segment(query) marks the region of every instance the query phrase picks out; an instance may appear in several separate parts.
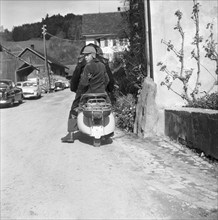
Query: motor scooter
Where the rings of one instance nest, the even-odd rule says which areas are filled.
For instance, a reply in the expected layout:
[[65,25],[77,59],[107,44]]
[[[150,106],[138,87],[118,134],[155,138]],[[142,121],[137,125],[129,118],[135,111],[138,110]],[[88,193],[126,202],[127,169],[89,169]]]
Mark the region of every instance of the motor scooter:
[[87,94],[83,94],[80,100],[79,108],[78,109],[77,124],[79,131],[93,138],[93,145],[96,147],[100,147],[101,143],[101,140],[109,138],[114,135],[115,125],[115,119],[111,103],[107,101],[108,97],[106,93],[89,93]]

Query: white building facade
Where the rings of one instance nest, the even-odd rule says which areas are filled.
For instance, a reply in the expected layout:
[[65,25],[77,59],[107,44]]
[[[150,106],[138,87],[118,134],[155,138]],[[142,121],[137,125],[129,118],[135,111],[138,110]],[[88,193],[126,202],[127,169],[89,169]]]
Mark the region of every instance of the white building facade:
[[105,58],[109,59],[109,61],[112,61],[116,53],[124,51],[128,46],[128,41],[125,39],[120,39],[119,36],[119,32],[122,31],[122,17],[120,12],[114,12],[110,13],[106,13],[88,14],[83,15],[83,19],[82,34],[84,38],[85,36],[86,45],[90,43],[93,43],[101,47],[102,50]]

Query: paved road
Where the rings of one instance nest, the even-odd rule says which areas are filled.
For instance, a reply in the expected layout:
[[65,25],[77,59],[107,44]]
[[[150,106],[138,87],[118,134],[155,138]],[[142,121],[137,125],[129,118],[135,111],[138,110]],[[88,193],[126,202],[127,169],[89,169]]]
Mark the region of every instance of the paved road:
[[166,139],[155,137],[141,140],[132,135],[128,135],[116,129],[112,144],[106,143],[99,148],[92,147],[91,140],[83,135],[79,135],[74,144],[61,143],[60,138],[66,134],[68,112],[72,101],[74,97],[69,89],[55,93],[47,94],[37,100],[27,100],[22,105],[11,108],[0,109],[1,117],[1,219],[111,219],[217,219],[218,204],[217,175],[218,167],[216,163],[210,163],[182,146],[170,142]]

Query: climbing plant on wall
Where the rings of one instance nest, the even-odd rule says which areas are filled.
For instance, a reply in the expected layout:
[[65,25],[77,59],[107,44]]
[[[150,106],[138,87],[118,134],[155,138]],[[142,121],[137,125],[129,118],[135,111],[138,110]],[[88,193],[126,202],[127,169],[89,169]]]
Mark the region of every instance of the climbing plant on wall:
[[122,38],[128,39],[129,44],[127,49],[123,52],[119,54],[115,58],[114,62],[119,64],[116,65],[122,64],[123,70],[123,74],[124,72],[126,78],[124,91],[121,91],[125,94],[130,93],[137,97],[138,91],[141,87],[143,80],[147,75],[146,70],[146,66],[147,60],[146,62],[145,47],[145,30],[144,7],[144,0],[125,0],[123,5],[128,5],[127,9],[122,13],[123,21],[126,25],[123,25],[123,29],[120,33],[119,39],[124,39]]

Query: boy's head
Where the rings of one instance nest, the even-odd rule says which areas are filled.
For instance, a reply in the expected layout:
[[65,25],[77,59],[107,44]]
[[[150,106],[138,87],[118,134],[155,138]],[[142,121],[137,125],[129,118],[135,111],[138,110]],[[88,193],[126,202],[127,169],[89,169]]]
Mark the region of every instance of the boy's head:
[[82,53],[84,56],[86,61],[89,62],[93,59],[96,58],[96,51],[94,47],[90,46],[86,46],[82,52]]

